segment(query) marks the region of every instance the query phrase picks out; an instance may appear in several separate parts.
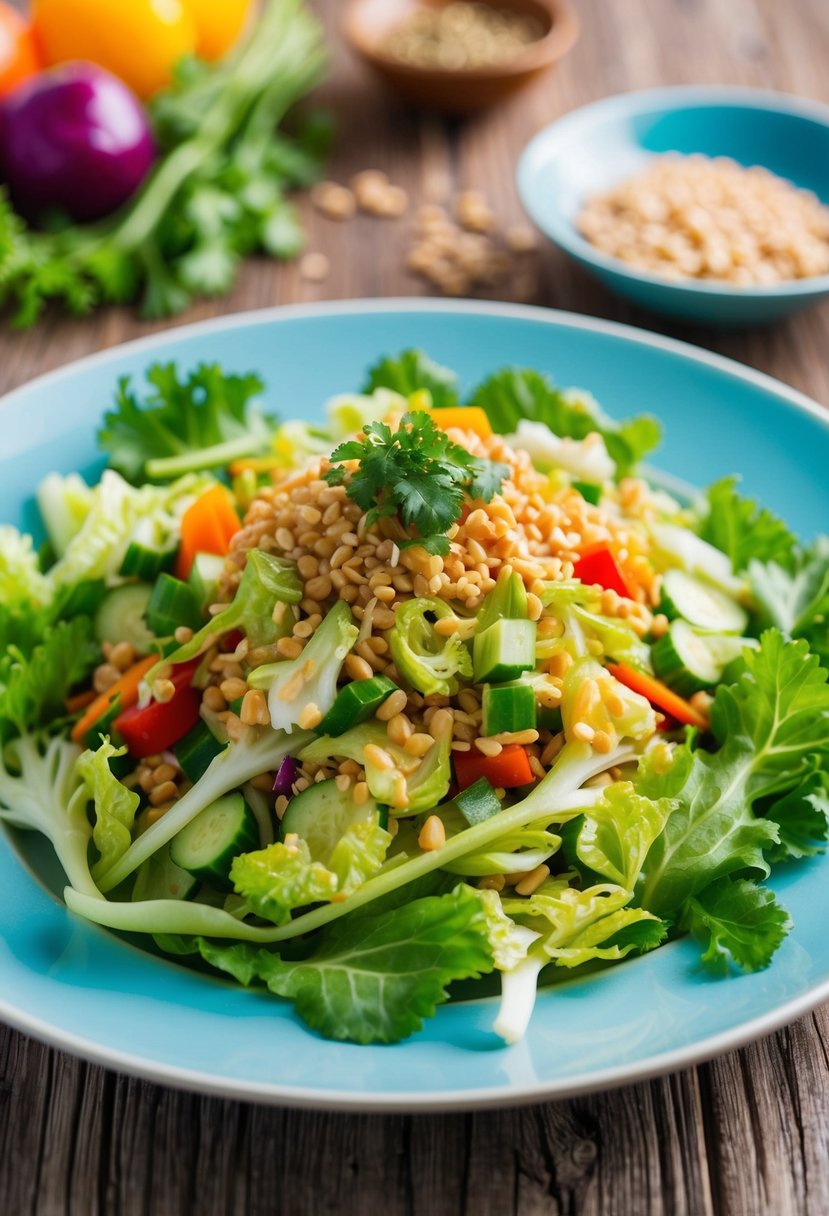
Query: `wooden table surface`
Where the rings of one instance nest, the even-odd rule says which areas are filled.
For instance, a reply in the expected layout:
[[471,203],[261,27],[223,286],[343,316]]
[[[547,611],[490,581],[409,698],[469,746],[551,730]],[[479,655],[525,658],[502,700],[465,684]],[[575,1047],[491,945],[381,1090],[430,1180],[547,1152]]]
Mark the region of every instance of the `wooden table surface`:
[[[509,1111],[451,1115],[363,1117],[285,1111],[201,1098],[106,1073],[0,1026],[0,1216],[153,1216],[259,1214],[430,1216],[471,1213],[631,1216],[821,1216],[829,1212],[829,1013],[825,1007],[765,1041],[678,1075],[596,1096]],[[522,218],[513,185],[514,160],[529,136],[558,115],[601,96],[635,88],[684,83],[729,83],[776,88],[829,102],[829,2],[821,0],[581,0],[582,39],[560,68],[494,114],[458,126],[406,115],[375,88],[338,44],[326,95],[341,121],[330,174],[343,180],[362,167],[382,166],[418,200],[441,198],[460,187],[483,188],[506,224]],[[328,253],[333,272],[321,285],[301,281],[297,269],[261,262],[247,266],[231,299],[193,308],[183,321],[278,303],[334,298],[420,294],[424,288],[403,269],[411,221],[387,222],[362,217],[344,226],[310,214],[311,247]],[[829,404],[829,309],[825,306],[767,330],[730,333],[674,327],[618,303],[550,248],[542,248],[536,303],[622,320],[674,334],[756,366]],[[153,330],[124,312],[113,311],[86,322],[50,320],[31,334],[0,336],[0,392],[81,355]],[[338,0],[317,0],[332,29]]]

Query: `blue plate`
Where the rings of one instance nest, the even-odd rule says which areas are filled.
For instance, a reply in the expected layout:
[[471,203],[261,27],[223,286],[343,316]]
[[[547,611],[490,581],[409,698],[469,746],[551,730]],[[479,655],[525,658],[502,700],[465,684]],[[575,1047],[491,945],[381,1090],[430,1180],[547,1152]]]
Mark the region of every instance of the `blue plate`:
[[[491,998],[442,1008],[421,1034],[396,1047],[359,1047],[322,1041],[306,1030],[280,1000],[197,974],[70,915],[56,896],[60,881],[33,834],[0,839],[0,1015],[21,1030],[108,1066],[173,1085],[273,1103],[348,1109],[430,1109],[509,1104],[600,1088],[679,1068],[770,1031],[829,996],[829,938],[825,930],[826,864],[820,859],[778,871],[774,883],[796,924],[768,971],[716,982],[701,973],[693,944],[681,941],[592,977],[577,979],[541,995],[526,1041],[507,1050],[491,1032],[496,1003]],[[51,469],[97,471],[94,431],[120,374],[140,375],[152,359],[177,360],[186,368],[200,360],[220,360],[228,369],[262,371],[269,386],[269,403],[287,416],[315,417],[325,397],[360,384],[367,368],[379,355],[417,344],[460,373],[466,386],[503,363],[514,363],[550,371],[560,384],[588,386],[615,416],[646,409],[662,417],[667,435],[658,463],[676,476],[698,484],[739,469],[747,486],[807,537],[825,524],[829,513],[829,426],[817,405],[771,379],[708,353],[646,333],[581,317],[499,305],[380,301],[277,310],[182,328],[92,357],[35,381],[4,399],[0,462],[0,520],[31,525],[33,486]]]
[[787,95],[752,89],[697,86],[642,91],[612,97],[576,110],[541,131],[526,148],[518,166],[518,188],[526,209],[545,234],[612,290],[643,307],[690,320],[729,325],[768,322],[818,301],[829,293],[829,274],[763,287],[741,287],[696,280],[675,283],[634,268],[600,251],[577,232],[574,221],[586,198],[607,189],[640,171],[650,157],[672,151],[729,157],[746,166],[760,165],[829,201],[829,107]]

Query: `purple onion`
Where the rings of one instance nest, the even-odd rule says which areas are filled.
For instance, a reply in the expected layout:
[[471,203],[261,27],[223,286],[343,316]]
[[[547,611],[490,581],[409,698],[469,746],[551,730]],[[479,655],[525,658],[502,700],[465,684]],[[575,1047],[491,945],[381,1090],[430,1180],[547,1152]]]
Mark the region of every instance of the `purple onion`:
[[79,62],[62,65],[43,73],[14,91],[4,104],[0,129],[0,161],[16,208],[35,221],[54,211],[65,213],[78,222],[91,221],[111,213],[128,200],[142,184],[154,161],[155,149],[148,119],[139,101],[119,79],[93,64]]
[[286,756],[280,763],[273,785],[273,792],[278,796],[292,797],[293,792],[293,785],[297,778],[299,771],[297,760],[290,756]]

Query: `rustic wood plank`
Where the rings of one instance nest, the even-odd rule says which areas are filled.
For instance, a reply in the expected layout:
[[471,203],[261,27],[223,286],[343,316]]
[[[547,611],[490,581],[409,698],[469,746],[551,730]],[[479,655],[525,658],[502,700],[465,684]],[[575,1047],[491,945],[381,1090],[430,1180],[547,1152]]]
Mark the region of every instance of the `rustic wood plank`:
[[[103,1072],[0,1027],[0,1216],[227,1216],[231,1213],[361,1216],[376,1210],[387,1216],[455,1216],[460,1213],[506,1216],[822,1216],[829,1208],[829,1013],[825,1008],[768,1040],[689,1072],[611,1093],[519,1110],[430,1117],[359,1117],[267,1109],[183,1094]],[[513,182],[514,158],[529,136],[560,113],[615,91],[672,83],[729,82],[777,88],[828,101],[829,6],[822,0],[786,5],[766,0],[580,0],[583,38],[560,68],[494,114],[460,126],[406,113],[370,82],[341,45],[324,98],[344,120],[329,172],[342,181],[361,168],[382,166],[409,191],[413,203],[448,200],[459,187],[484,187],[505,226],[522,218]],[[544,243],[536,258],[536,302],[630,322],[688,339],[768,371],[829,405],[829,307],[824,306],[763,331],[721,332],[662,321],[618,301]],[[413,215],[395,224],[362,217],[342,226],[312,213],[305,203],[311,245],[331,258],[331,276],[320,285],[303,282],[296,267],[252,261],[228,300],[199,303],[182,322],[280,302],[426,292],[403,266]],[[86,323],[51,317],[33,333],[0,336],[0,393],[82,354],[163,328],[114,309]],[[332,32],[337,22],[337,0],[317,0]]]

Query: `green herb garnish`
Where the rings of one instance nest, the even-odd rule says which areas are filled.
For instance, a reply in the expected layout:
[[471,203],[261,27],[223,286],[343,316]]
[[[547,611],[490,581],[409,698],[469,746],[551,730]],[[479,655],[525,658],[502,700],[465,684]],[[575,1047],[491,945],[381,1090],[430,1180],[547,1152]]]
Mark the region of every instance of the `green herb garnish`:
[[[367,514],[369,526],[382,517],[398,515],[406,529],[416,534],[410,543],[421,545],[430,553],[443,555],[449,552],[449,541],[445,534],[460,516],[465,497],[489,502],[510,472],[504,464],[474,457],[465,449],[451,441],[425,411],[415,411],[404,415],[396,432],[383,422],[368,423],[363,430],[364,439],[351,440],[339,445],[331,454],[334,466],[323,475],[330,485],[345,485],[348,494]],[[359,468],[350,475],[340,462],[359,461]]]

